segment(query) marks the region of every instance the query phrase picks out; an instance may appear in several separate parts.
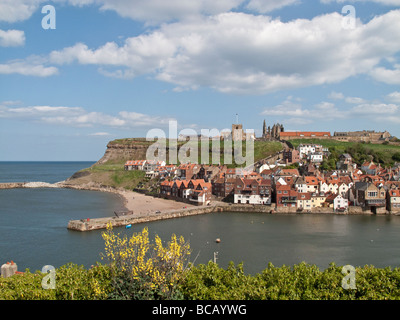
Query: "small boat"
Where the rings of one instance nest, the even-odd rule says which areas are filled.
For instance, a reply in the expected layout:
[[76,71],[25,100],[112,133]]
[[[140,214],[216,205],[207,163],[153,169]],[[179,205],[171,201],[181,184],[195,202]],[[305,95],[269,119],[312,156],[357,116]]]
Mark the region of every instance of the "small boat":
[[132,227],[132,226],[133,225],[129,224],[125,226],[127,230],[128,229]]
[[215,243],[220,243],[221,241],[220,237],[219,239],[218,237],[215,241],[217,242]]

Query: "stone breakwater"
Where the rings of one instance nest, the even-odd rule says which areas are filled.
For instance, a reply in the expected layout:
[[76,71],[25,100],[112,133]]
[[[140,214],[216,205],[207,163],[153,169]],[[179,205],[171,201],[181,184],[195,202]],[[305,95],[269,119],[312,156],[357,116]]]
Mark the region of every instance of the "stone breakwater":
[[79,231],[87,231],[105,229],[109,223],[113,227],[122,227],[127,225],[145,223],[160,220],[178,218],[210,213],[223,212],[259,213],[262,214],[351,214],[358,214],[371,215],[371,212],[364,212],[357,210],[349,210],[349,212],[343,213],[334,212],[332,208],[318,208],[318,210],[314,210],[310,213],[303,213],[296,211],[280,210],[276,210],[275,205],[270,206],[262,205],[225,204],[224,204],[218,205],[190,208],[175,210],[159,213],[151,213],[139,216],[134,214],[120,217],[114,216],[114,217],[90,219],[72,220],[68,222],[68,229]]
[[40,182],[17,182],[13,183],[0,183],[0,189],[7,189],[26,188],[59,188],[63,186],[59,183],[51,184],[52,183]]
[[[257,213],[264,214],[325,214],[348,215],[374,215],[370,210],[363,210],[359,207],[349,207],[348,212],[336,212],[331,208],[315,208],[310,212],[300,212],[296,210],[289,210],[285,208],[276,208],[275,205],[258,205],[228,204],[228,203],[211,206],[207,206],[174,210],[158,213],[151,213],[138,216],[134,214],[120,217],[114,217],[90,219],[72,220],[68,222],[68,229],[80,231],[88,231],[101,229],[105,229],[109,223],[114,227],[120,227],[132,224],[138,224],[160,220],[178,218],[210,213],[223,212]],[[390,212],[386,212],[385,214],[390,214]]]
[[138,216],[134,214],[120,217],[115,216],[113,217],[103,218],[89,219],[73,220],[69,221],[68,225],[68,229],[72,230],[81,231],[90,231],[92,230],[105,229],[109,223],[114,227],[120,227],[125,226],[131,224],[136,224],[160,220],[176,218],[216,212],[220,212],[224,211],[222,206],[210,206],[208,207],[200,207],[188,209],[175,210],[167,212],[161,213],[151,213]]
[[25,183],[0,183],[0,189],[11,189],[20,188],[24,188]]
[[112,192],[117,193],[118,191],[117,189],[110,187],[104,186],[97,184],[75,185],[66,183],[65,181],[55,183],[39,182],[20,182],[4,183],[0,183],[0,189],[6,189],[29,188],[66,188],[80,190],[100,191],[103,192]]

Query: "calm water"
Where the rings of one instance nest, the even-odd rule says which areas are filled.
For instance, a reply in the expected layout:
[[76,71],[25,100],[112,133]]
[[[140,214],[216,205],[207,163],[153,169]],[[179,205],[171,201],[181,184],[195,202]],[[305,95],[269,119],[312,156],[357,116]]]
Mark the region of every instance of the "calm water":
[[[265,268],[270,261],[276,266],[291,265],[304,261],[318,266],[322,269],[328,267],[331,261],[339,265],[350,264],[356,266],[371,264],[378,267],[393,266],[400,266],[400,217],[312,215],[281,215],[226,213],[217,213],[135,225],[132,229],[118,228],[118,232],[129,235],[147,226],[152,239],[156,233],[168,241],[172,233],[183,236],[190,241],[193,251],[192,260],[198,255],[196,263],[205,263],[213,258],[214,252],[218,252],[218,263],[225,268],[231,260],[237,263],[244,261],[245,272],[256,273]],[[70,231],[66,228],[70,219],[92,218],[112,215],[114,210],[120,209],[122,204],[118,196],[106,193],[60,189],[15,189],[0,191],[0,264],[13,259],[17,262],[19,270],[28,268],[32,271],[38,270],[47,264],[57,267],[69,262],[90,266],[100,259],[104,246],[100,230],[85,233]],[[0,163],[0,182],[31,181],[55,182],[63,180],[75,172],[92,164],[87,162],[61,163]],[[221,243],[216,243],[215,238],[221,238]]]

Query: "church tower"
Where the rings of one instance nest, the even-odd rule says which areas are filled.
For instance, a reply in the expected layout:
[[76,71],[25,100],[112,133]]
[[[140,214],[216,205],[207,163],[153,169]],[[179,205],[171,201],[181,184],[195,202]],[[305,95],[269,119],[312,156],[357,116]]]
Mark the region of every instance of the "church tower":
[[263,138],[267,138],[267,130],[265,118],[263,122],[263,127],[262,136]]

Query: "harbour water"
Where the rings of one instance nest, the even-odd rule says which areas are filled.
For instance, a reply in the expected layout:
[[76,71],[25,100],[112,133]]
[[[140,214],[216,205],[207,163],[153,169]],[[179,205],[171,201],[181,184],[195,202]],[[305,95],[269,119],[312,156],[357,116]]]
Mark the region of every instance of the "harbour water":
[[[219,264],[225,268],[231,260],[237,264],[243,261],[245,271],[251,273],[261,272],[270,261],[276,266],[297,264],[303,261],[316,265],[322,269],[327,268],[331,262],[341,265],[363,266],[367,264],[382,267],[390,266],[395,267],[400,266],[400,216],[355,216],[316,214],[294,215],[275,215],[251,213],[226,213],[217,213],[153,222],[135,225],[131,229],[117,228],[118,233],[130,235],[148,227],[151,238],[157,233],[164,241],[168,241],[172,233],[184,236],[190,243],[193,251],[191,259],[197,258],[194,263],[206,263],[216,257]],[[104,243],[101,236],[102,230],[85,232],[67,230],[68,221],[72,219],[103,217],[109,216],[122,207],[122,202],[118,195],[100,192],[65,189],[45,189],[22,189],[0,190],[0,264],[13,259],[21,272],[27,267],[32,271],[39,270],[45,265],[59,266],[71,262],[88,267],[100,260],[100,254],[104,249]],[[0,182],[40,181],[52,183],[64,180],[75,172],[92,164],[87,162],[21,163],[8,163],[0,162]],[[220,238],[222,242],[216,243],[215,238]]]

